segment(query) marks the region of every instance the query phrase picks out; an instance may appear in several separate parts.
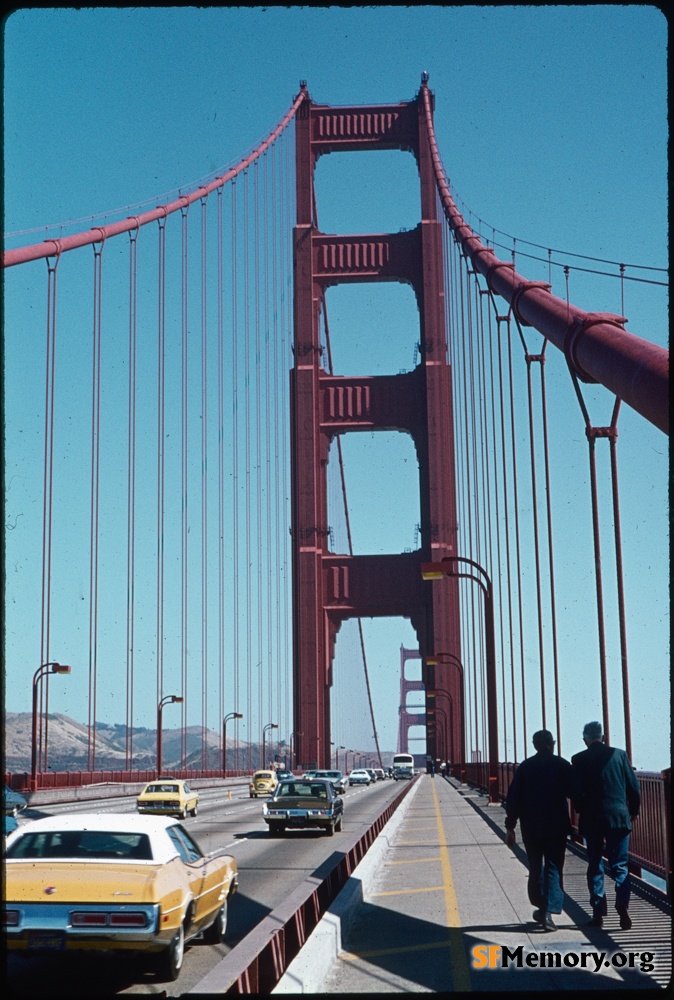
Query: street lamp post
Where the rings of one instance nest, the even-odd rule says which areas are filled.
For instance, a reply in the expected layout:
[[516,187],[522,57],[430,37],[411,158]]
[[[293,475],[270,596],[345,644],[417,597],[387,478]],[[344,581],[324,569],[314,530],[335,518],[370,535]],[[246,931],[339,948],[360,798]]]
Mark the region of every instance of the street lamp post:
[[[421,572],[423,580],[435,580],[447,576],[468,579],[478,584],[484,596],[485,642],[486,669],[489,769],[489,802],[498,802],[498,741],[496,665],[493,595],[491,579],[482,566],[473,560],[462,556],[444,557],[440,562],[421,563]],[[470,569],[463,571],[460,567],[463,563]]]
[[279,728],[278,724],[270,723],[263,727],[262,742],[262,767],[265,768],[266,753],[265,744],[266,732],[270,730]]
[[226,777],[226,726],[228,721],[232,719],[238,719],[243,718],[243,714],[236,712],[231,712],[226,715],[223,720],[223,745],[222,764],[223,778]]
[[164,705],[170,703],[183,703],[183,696],[169,695],[161,699],[158,705],[157,712],[157,759],[156,763],[157,771],[157,777],[161,777],[162,763],[162,713]]
[[295,748],[295,738],[303,736],[303,733],[298,731],[292,731],[289,738],[290,750],[290,770],[292,771],[297,765],[297,754]]
[[[451,703],[452,713],[452,726],[453,746],[446,747],[446,752],[451,754],[454,759],[454,763],[465,760],[465,733],[463,712],[465,704],[464,691],[464,671],[462,662],[455,653],[441,653],[432,653],[424,659],[424,668],[430,668],[444,662],[449,662],[456,668],[458,675],[458,695],[456,702],[448,690],[433,683],[432,687],[444,694]],[[435,682],[435,673],[431,675]],[[455,755],[455,750],[458,750],[458,756]]]
[[38,688],[44,676],[50,673],[59,674],[69,674],[72,666],[64,665],[54,661],[50,661],[41,665],[35,673],[33,678],[32,687],[32,735],[31,758],[31,777],[30,782],[31,790],[35,790],[37,781],[37,761],[36,757],[37,745],[38,711]]
[[[449,745],[449,722],[447,712],[440,706],[435,704],[428,714],[433,714],[437,712],[443,713],[444,721],[444,730],[438,730],[436,727],[436,739],[438,734],[441,734],[443,738],[440,741],[440,748],[442,751],[441,758],[446,760],[448,755],[447,753],[447,749]],[[429,697],[435,697],[436,693],[435,691],[431,692],[428,692]]]

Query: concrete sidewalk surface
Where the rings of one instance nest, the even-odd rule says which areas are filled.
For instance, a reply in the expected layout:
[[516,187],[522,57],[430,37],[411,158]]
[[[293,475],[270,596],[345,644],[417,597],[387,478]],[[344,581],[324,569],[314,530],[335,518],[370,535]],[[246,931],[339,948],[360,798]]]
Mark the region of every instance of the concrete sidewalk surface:
[[[622,932],[614,906],[613,882],[607,877],[608,916],[602,929],[586,927],[590,911],[583,852],[571,845],[567,849],[564,877],[566,895],[564,911],[555,917],[556,931],[546,931],[534,921],[526,889],[526,857],[520,843],[513,852],[505,846],[504,811],[501,805],[490,805],[483,794],[452,779],[420,775],[399,813],[380,835],[378,847],[362,875],[357,868],[353,885],[324,919],[336,934],[337,946],[327,946],[319,927],[290,968],[276,992],[358,993],[662,989],[670,983],[672,940],[671,909],[665,896],[640,879],[633,879],[632,930]],[[328,969],[318,982],[308,974],[313,965]],[[335,950],[330,961],[325,960],[330,947]]]

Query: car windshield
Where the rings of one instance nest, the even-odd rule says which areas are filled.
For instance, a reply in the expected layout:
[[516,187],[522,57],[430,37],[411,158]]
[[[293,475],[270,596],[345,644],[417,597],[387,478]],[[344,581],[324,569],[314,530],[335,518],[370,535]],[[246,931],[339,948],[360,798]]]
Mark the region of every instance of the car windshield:
[[179,794],[179,786],[175,784],[152,784],[145,789],[145,794]]
[[314,797],[326,800],[328,796],[326,784],[322,784],[297,781],[298,782],[289,782],[280,786],[276,796],[281,797],[289,797],[293,796],[304,797]]
[[43,859],[76,858],[93,861],[114,859],[153,860],[150,841],[148,834],[83,830],[81,831],[55,831],[26,833],[9,846],[6,852],[6,857],[20,859]]

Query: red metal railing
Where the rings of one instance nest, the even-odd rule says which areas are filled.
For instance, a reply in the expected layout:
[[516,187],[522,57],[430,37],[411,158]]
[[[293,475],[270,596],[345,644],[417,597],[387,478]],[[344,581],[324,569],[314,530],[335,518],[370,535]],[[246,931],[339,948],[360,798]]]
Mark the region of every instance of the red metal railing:
[[[156,768],[143,770],[107,771],[37,772],[35,789],[31,789],[29,772],[5,773],[5,784],[13,790],[22,792],[33,790],[67,788],[106,783],[142,783],[154,780],[157,776]],[[163,775],[185,780],[200,778],[240,777],[251,772],[245,770],[228,769],[225,776],[221,770],[175,769],[163,769]]]

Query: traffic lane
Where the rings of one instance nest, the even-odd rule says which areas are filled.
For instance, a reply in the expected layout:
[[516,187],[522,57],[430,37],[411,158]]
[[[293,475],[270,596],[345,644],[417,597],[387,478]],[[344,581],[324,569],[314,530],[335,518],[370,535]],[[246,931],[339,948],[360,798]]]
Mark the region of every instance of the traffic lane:
[[239,891],[230,902],[226,939],[221,945],[207,946],[197,939],[186,946],[183,969],[176,983],[159,982],[145,956],[89,954],[83,953],[59,956],[32,956],[28,961],[15,954],[8,955],[7,969],[12,992],[17,996],[90,998],[123,994],[159,994],[169,997],[180,997],[196,986],[219,961],[265,916],[307,877],[319,869],[339,848],[340,838],[345,834],[368,825],[398,790],[396,783],[385,781],[372,786],[354,786],[345,793],[343,833],[328,837],[320,832],[308,830],[293,831],[280,838],[271,837],[262,818],[262,801],[249,799],[247,793],[231,798],[211,790],[196,818],[189,818],[185,823],[205,851],[226,850],[236,858],[239,869]]

